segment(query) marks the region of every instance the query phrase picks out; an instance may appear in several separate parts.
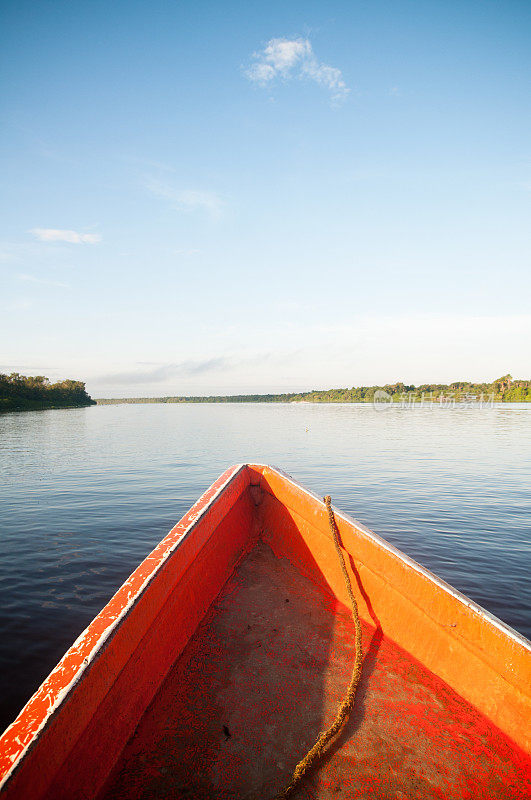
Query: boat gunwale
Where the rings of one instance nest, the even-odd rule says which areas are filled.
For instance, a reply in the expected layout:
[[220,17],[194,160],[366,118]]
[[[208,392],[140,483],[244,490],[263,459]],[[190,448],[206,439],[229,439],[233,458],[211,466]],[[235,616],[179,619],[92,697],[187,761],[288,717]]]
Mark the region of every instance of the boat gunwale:
[[[244,463],[240,463],[226,469],[206,490],[181,518],[137,566],[80,634],[23,707],[15,719],[0,735],[0,755],[5,740],[9,740],[9,735],[24,716],[38,700],[48,698],[49,694],[55,695],[35,729],[27,732],[27,740],[23,744],[18,735],[12,740],[19,745],[19,749],[7,757],[12,761],[0,777],[0,793],[46,730],[48,724],[83,677],[88,668],[95,662],[110,637],[129,615],[141,597],[168,560],[194,529],[218,498],[248,465]],[[159,548],[164,552],[134,593],[129,593],[127,600],[105,628],[93,644],[89,644],[87,654],[83,648],[83,640],[88,638],[91,627],[104,618],[116,597],[135,576]],[[65,685],[57,687],[51,692],[46,691],[46,683],[61,672],[65,661],[76,654],[79,662],[72,677]],[[166,540],[170,539],[185,522],[189,522],[175,540],[166,549],[162,548]],[[31,721],[37,723],[39,717]]]
[[[332,505],[334,514],[375,544],[395,556],[409,567],[442,589],[472,611],[512,639],[531,653],[531,641],[506,623],[429,570],[349,514]],[[250,468],[260,470],[269,469],[275,472],[316,501],[325,509],[325,505],[322,498],[314,492],[301,484],[289,474],[275,466],[255,464],[248,464]]]

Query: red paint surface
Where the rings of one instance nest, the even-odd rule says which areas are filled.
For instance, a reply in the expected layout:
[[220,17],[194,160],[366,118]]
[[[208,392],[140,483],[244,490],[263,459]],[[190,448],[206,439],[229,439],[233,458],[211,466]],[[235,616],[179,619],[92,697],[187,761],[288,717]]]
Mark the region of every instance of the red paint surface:
[[[345,592],[330,538],[324,507],[313,496],[272,468],[242,466],[226,471],[136,570],[69,651],[0,740],[0,774],[4,779],[3,796],[17,798],[93,797],[109,773],[142,715],[240,558],[251,548],[260,532],[278,556],[286,556],[302,575],[343,603]],[[402,557],[375,537],[338,516],[339,528],[364,619],[410,655],[411,664],[418,663],[461,698],[464,708],[471,710],[504,746],[508,764],[522,764],[521,750],[509,740],[529,749],[531,665],[530,651],[523,641],[489,620],[488,616]],[[419,732],[426,719],[422,704],[408,706]],[[455,749],[472,747],[457,730],[449,732]],[[443,689],[431,687],[435,695]],[[469,789],[463,784],[463,798]]]
[[[242,562],[161,687],[123,753],[98,800],[147,800],[151,798],[271,798],[288,782],[292,770],[323,729],[332,722],[349,680],[354,656],[354,631],[350,612],[298,572],[286,559],[277,559],[268,547],[260,543]],[[446,800],[470,797],[503,800],[527,797],[526,772],[528,761],[506,737],[495,731],[485,718],[436,677],[375,628],[363,622],[364,658],[363,675],[352,717],[322,763],[306,780],[294,797],[393,798],[401,797]]]

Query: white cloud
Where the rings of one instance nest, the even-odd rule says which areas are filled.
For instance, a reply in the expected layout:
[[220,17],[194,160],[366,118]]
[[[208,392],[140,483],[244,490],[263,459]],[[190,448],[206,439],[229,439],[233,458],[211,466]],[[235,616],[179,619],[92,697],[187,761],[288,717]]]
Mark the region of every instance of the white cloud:
[[93,382],[98,384],[119,385],[131,385],[152,384],[170,381],[174,379],[179,379],[199,376],[229,370],[232,366],[231,359],[224,356],[219,356],[196,360],[189,360],[175,363],[142,365],[131,370],[117,372],[94,377]]
[[215,193],[210,191],[194,190],[179,190],[168,184],[155,178],[149,178],[146,182],[146,187],[149,192],[154,195],[169,200],[174,207],[180,210],[203,210],[215,217],[220,215],[223,207],[223,202],[220,196]]
[[184,248],[182,249],[177,249],[172,251],[173,255],[182,256],[188,256],[186,257],[194,256],[202,254],[202,250],[195,248]]
[[68,287],[68,284],[62,282],[45,280],[46,279],[41,279],[31,275],[22,273],[24,274],[18,274],[18,278],[23,281],[41,285],[57,287],[66,288]]
[[7,304],[6,311],[13,312],[19,312],[26,311],[32,308],[32,304],[31,300],[24,298],[15,300]]
[[[160,363],[120,361],[128,355],[115,353],[116,362],[108,371],[101,366],[109,356],[102,353],[100,361],[84,368],[83,373],[96,396],[146,396],[262,393],[385,384],[400,381],[407,383],[448,383],[455,380],[490,381],[508,372],[518,378],[529,379],[529,354],[531,339],[531,315],[470,316],[466,315],[420,316],[359,316],[338,325],[333,319],[316,320],[300,326],[287,309],[284,322],[277,315],[273,326],[269,313],[264,320],[257,319],[253,338],[242,344],[239,328],[235,328],[232,336],[216,343],[192,358],[171,359],[172,347],[162,343],[158,353],[163,354]],[[62,366],[62,374],[73,374],[80,369],[78,361],[72,367]],[[267,349],[259,350],[259,342],[267,342]]]
[[332,99],[336,101],[344,99],[350,91],[345,82],[339,69],[320,62],[316,58],[309,40],[300,38],[294,39],[275,38],[270,40],[262,51],[254,54],[254,63],[247,69],[245,73],[249,80],[262,86],[266,86],[276,78],[287,79],[294,78],[312,80],[330,91]]
[[84,243],[93,244],[100,242],[102,237],[98,234],[80,233],[72,230],[35,228],[30,231],[38,240],[48,242],[64,242],[78,244]]
[[202,191],[187,190],[178,193],[177,202],[184,207],[191,208],[203,208],[212,213],[218,213],[221,209],[221,200],[215,193]]

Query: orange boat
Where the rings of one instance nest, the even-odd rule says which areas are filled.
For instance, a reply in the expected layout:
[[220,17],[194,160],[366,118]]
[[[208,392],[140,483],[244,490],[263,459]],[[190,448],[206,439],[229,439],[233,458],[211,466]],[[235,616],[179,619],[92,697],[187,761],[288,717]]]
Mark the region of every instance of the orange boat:
[[[2,797],[24,800],[187,798],[271,798],[288,784],[295,766],[334,718],[350,679],[355,652],[354,624],[349,610],[346,586],[323,502],[282,472],[269,466],[239,465],[226,471],[147,557],[81,635],[4,734],[0,746]],[[363,634],[363,673],[351,715],[318,764],[308,772],[292,796],[302,798],[530,798],[531,645],[527,640],[357,522],[335,510],[342,551],[359,608]]]

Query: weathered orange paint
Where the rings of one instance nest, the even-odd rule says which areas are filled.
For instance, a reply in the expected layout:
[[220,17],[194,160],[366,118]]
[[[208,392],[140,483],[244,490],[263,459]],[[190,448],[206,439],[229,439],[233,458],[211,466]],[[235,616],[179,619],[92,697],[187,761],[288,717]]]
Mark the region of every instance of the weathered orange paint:
[[[280,557],[285,557],[321,590],[341,604],[346,602],[345,588],[329,532],[324,503],[277,469],[259,465],[239,465],[228,470],[220,477],[140,565],[70,649],[0,739],[0,778],[3,796],[16,800],[97,796],[146,709],[242,557],[253,548],[259,537]],[[531,649],[529,642],[361,525],[336,511],[341,538],[363,619],[457,693],[518,751],[531,751]]]
[[[455,689],[524,748],[531,751],[531,654],[529,642],[448,585],[428,572],[360,524],[337,512],[336,516],[352,580],[360,589],[360,615],[367,621],[378,619],[382,631]],[[254,470],[266,495],[266,501],[260,508],[263,519],[263,537],[277,553],[284,555],[315,580],[331,589],[342,602],[348,603],[344,582],[329,533],[326,509],[315,497],[276,470],[258,467]],[[286,535],[288,525],[295,535]]]

